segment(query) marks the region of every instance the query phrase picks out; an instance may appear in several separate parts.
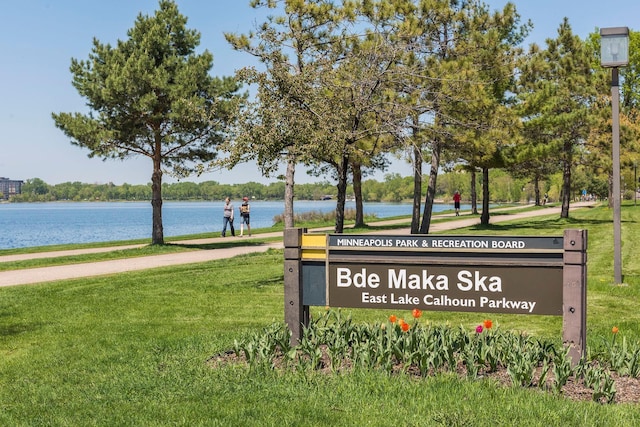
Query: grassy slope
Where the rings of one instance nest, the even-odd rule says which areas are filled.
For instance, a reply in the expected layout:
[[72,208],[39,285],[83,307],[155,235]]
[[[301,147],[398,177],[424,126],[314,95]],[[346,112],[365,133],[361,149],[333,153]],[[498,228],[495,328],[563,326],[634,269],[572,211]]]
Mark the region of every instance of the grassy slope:
[[[243,334],[283,319],[282,251],[272,252],[207,263],[39,285],[0,289],[0,425],[146,425],[236,425],[240,426],[291,425],[447,425],[606,425],[631,426],[640,424],[640,407],[633,405],[606,406],[569,401],[534,390],[498,387],[487,381],[469,382],[446,376],[421,380],[364,373],[332,376],[274,373],[270,376],[257,376],[240,366],[208,367],[207,358],[226,350]],[[563,228],[588,228],[589,235],[588,343],[593,348],[600,346],[614,324],[620,327],[621,335],[636,342],[640,337],[639,315],[636,306],[640,292],[640,260],[635,255],[640,244],[640,208],[623,207],[623,262],[626,287],[611,286],[613,261],[611,211],[605,208],[577,211],[570,220],[531,219],[523,223],[467,231],[471,233],[538,234],[560,234]],[[559,339],[561,323],[560,317],[493,315],[494,321],[502,327]],[[475,326],[483,314],[425,313],[426,321]],[[357,321],[381,320],[390,313],[378,310],[351,310]]]

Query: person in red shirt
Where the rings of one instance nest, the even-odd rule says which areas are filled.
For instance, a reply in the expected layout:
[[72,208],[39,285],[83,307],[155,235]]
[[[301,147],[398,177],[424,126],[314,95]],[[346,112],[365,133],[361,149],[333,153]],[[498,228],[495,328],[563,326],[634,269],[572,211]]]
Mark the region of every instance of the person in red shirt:
[[459,216],[460,208],[460,203],[461,197],[459,192],[457,190],[453,196],[455,212],[456,216]]

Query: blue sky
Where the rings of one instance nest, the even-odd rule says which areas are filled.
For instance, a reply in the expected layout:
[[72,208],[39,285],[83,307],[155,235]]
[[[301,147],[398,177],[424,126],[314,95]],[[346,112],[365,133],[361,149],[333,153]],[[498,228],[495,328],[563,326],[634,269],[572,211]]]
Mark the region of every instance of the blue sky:
[[[70,58],[86,59],[91,51],[93,38],[114,44],[118,39],[126,39],[126,32],[133,26],[138,13],[153,14],[158,5],[157,0],[22,0],[3,2],[0,12],[1,21],[0,30],[0,176],[15,179],[41,178],[50,185],[74,180],[87,183],[144,184],[150,181],[151,162],[146,158],[141,157],[124,161],[105,161],[87,158],[87,151],[70,144],[68,138],[53,125],[51,112],[86,111],[85,102],[71,86]],[[637,31],[640,18],[640,0],[514,0],[522,19],[531,19],[535,26],[527,42],[543,44],[546,38],[553,37],[564,16],[568,17],[574,32],[582,37],[601,27],[627,26]],[[248,7],[249,0],[177,0],[180,12],[188,18],[187,26],[201,32],[201,48],[210,50],[214,56],[213,75],[233,75],[234,70],[253,63],[250,56],[232,50],[224,39],[223,32],[248,33],[265,14]],[[254,166],[244,165],[229,171],[212,172],[187,181],[213,180],[223,183],[265,182]],[[308,177],[300,170],[295,177],[297,182],[317,182],[320,178]],[[409,167],[397,162],[392,170],[405,176],[411,173]],[[491,8],[501,8],[507,1],[489,0]],[[165,175],[165,182],[174,181]],[[374,178],[384,179],[382,173]]]

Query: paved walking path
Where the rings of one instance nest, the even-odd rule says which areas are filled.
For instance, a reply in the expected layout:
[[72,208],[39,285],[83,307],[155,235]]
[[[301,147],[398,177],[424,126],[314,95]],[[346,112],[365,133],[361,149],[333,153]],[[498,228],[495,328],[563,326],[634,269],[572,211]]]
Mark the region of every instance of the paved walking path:
[[[226,258],[249,253],[264,252],[271,248],[282,248],[284,244],[280,241],[268,244],[247,246],[241,245],[229,248],[205,249],[178,253],[128,258],[106,261],[26,269],[0,272],[0,287],[56,281],[77,278],[107,275],[174,265],[197,263]],[[122,246],[26,254],[0,256],[0,263],[40,258],[47,258],[114,251],[140,247],[145,245]],[[494,209],[492,215],[489,222],[493,224],[523,218],[546,215],[560,215],[560,206],[509,214],[509,209],[518,209],[522,207]],[[479,215],[462,214],[459,219],[430,224],[430,233],[434,234],[442,231],[467,227],[479,224]],[[226,237],[181,241],[171,243],[201,245],[220,242],[228,242],[231,238],[238,242],[257,238],[274,237],[282,237],[282,232],[273,232],[240,238]],[[410,234],[410,228],[404,227],[397,229],[372,232],[371,234]],[[379,221],[375,224],[406,224],[408,219]],[[571,204],[571,210],[595,204],[590,202]],[[433,215],[432,219],[455,216],[453,214]],[[312,230],[313,231],[331,231],[331,228]]]

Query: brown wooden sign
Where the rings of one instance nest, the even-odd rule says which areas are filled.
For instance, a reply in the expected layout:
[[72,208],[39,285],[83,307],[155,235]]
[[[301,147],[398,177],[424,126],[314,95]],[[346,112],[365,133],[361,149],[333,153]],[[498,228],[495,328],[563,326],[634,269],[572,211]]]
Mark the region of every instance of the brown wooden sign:
[[564,236],[478,236],[424,235],[418,236],[319,234],[308,234],[302,229],[287,229],[284,234],[285,320],[292,332],[292,344],[298,344],[303,328],[309,322],[309,305],[361,308],[420,309],[438,311],[446,311],[554,315],[563,315],[563,342],[570,347],[569,353],[575,364],[586,351],[586,264],[587,230],[565,230]]

